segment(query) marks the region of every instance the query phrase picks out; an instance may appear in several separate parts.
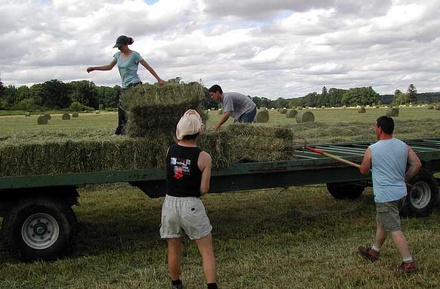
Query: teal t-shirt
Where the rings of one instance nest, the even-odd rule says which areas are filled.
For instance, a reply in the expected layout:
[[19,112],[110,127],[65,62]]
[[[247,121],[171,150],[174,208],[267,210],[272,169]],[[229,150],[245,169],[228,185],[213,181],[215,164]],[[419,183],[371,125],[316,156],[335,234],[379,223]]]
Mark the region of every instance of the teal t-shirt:
[[117,63],[119,71],[122,81],[122,88],[127,88],[130,84],[134,84],[141,81],[137,73],[138,67],[139,62],[143,59],[139,53],[135,51],[133,51],[128,59],[123,59],[120,50],[113,56]]
[[408,156],[408,148],[406,144],[398,139],[394,138],[386,140],[380,140],[369,147],[372,154],[372,178],[375,201],[378,203],[388,202],[398,200],[406,196],[407,190],[405,180],[405,174]]

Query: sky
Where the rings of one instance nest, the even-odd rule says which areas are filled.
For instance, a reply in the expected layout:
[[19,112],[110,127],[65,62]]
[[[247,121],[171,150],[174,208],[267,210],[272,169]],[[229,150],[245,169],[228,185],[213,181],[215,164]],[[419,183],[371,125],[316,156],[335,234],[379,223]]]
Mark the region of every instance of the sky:
[[[130,49],[138,52],[152,66],[163,80],[179,77],[184,82],[201,81],[206,88],[218,83],[225,90],[272,99],[301,97],[313,92],[322,93],[322,87],[346,89],[371,86],[378,94],[393,94],[398,89],[405,93],[411,83],[420,92],[440,92],[440,16],[440,0],[325,0],[126,0],[0,0],[0,78],[5,86],[31,85],[55,79],[65,82],[87,80],[99,85],[109,86],[122,85],[117,67],[110,71],[85,72],[87,67],[109,64],[117,50],[113,46],[118,35],[126,35],[135,39]],[[140,66],[138,72],[143,82],[154,83],[155,79],[144,67]]]

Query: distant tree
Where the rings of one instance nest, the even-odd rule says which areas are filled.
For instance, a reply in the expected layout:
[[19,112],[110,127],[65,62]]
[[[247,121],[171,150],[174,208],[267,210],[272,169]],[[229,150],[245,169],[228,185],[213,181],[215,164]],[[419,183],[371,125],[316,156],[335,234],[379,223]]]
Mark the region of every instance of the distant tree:
[[261,98],[260,98],[257,96],[253,97],[252,98],[253,102],[256,104],[257,108],[260,108],[261,106]]
[[1,100],[3,96],[6,89],[4,86],[2,81],[1,80],[0,78],[0,100]]
[[345,105],[362,105],[360,106],[369,105],[373,105],[380,102],[380,98],[378,93],[373,90],[371,86],[369,87],[353,88],[344,93],[342,99],[342,103]]
[[407,103],[417,103],[417,91],[416,87],[412,84],[410,84],[407,90]]
[[279,108],[287,108],[289,105],[289,100],[279,97],[280,98],[276,99],[270,107]]
[[68,108],[72,102],[71,98],[69,97],[70,91],[70,87],[69,85],[55,79],[53,80],[47,81],[42,84],[42,89],[41,93],[42,105],[43,106],[50,109],[57,109]]
[[70,97],[73,102],[78,102],[86,106],[91,107],[95,109],[99,109],[99,102],[98,95],[96,87],[94,83],[89,81],[84,80],[82,81],[74,81],[69,83],[70,89]]

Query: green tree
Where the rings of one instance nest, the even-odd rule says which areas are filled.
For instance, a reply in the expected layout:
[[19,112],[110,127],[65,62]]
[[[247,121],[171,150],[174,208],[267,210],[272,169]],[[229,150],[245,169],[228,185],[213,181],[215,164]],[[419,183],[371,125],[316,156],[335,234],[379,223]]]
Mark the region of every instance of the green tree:
[[47,81],[42,84],[42,92],[41,96],[42,100],[42,106],[51,109],[57,109],[68,108],[72,102],[71,98],[69,97],[70,89],[69,85],[55,79],[53,80]]
[[410,84],[407,90],[407,103],[417,103],[417,91],[416,87],[412,84]]
[[70,97],[73,102],[78,102],[86,106],[91,107],[95,109],[99,109],[99,104],[98,95],[96,87],[94,83],[89,81],[84,80],[82,81],[74,81],[69,83],[71,92]]

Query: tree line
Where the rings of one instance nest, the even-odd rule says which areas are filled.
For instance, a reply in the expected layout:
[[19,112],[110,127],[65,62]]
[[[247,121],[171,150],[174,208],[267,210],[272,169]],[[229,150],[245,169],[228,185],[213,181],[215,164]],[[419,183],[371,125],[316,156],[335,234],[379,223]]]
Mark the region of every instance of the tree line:
[[[35,84],[29,87],[24,85],[17,87],[11,85],[5,87],[0,79],[0,110],[24,110],[28,111],[49,110],[63,110],[68,109],[76,111],[85,110],[112,110],[116,108],[123,89],[117,84],[113,87],[103,86],[96,86],[93,82],[84,80],[67,83],[55,79],[39,84]],[[264,97],[250,96],[257,105],[257,107],[276,108],[309,107],[322,107],[359,106],[387,104],[399,105],[404,104],[412,104],[423,102],[428,103],[440,101],[440,93],[432,93],[418,94],[415,87],[412,83],[404,93],[397,89],[393,95],[381,96],[370,87],[351,88],[347,90],[343,89],[323,87],[321,93],[312,92],[302,97],[287,99],[281,97],[274,100]],[[209,97],[208,88],[205,87],[205,97],[204,107],[212,109],[218,108],[218,103]],[[182,83],[179,77],[167,81],[167,83]]]

